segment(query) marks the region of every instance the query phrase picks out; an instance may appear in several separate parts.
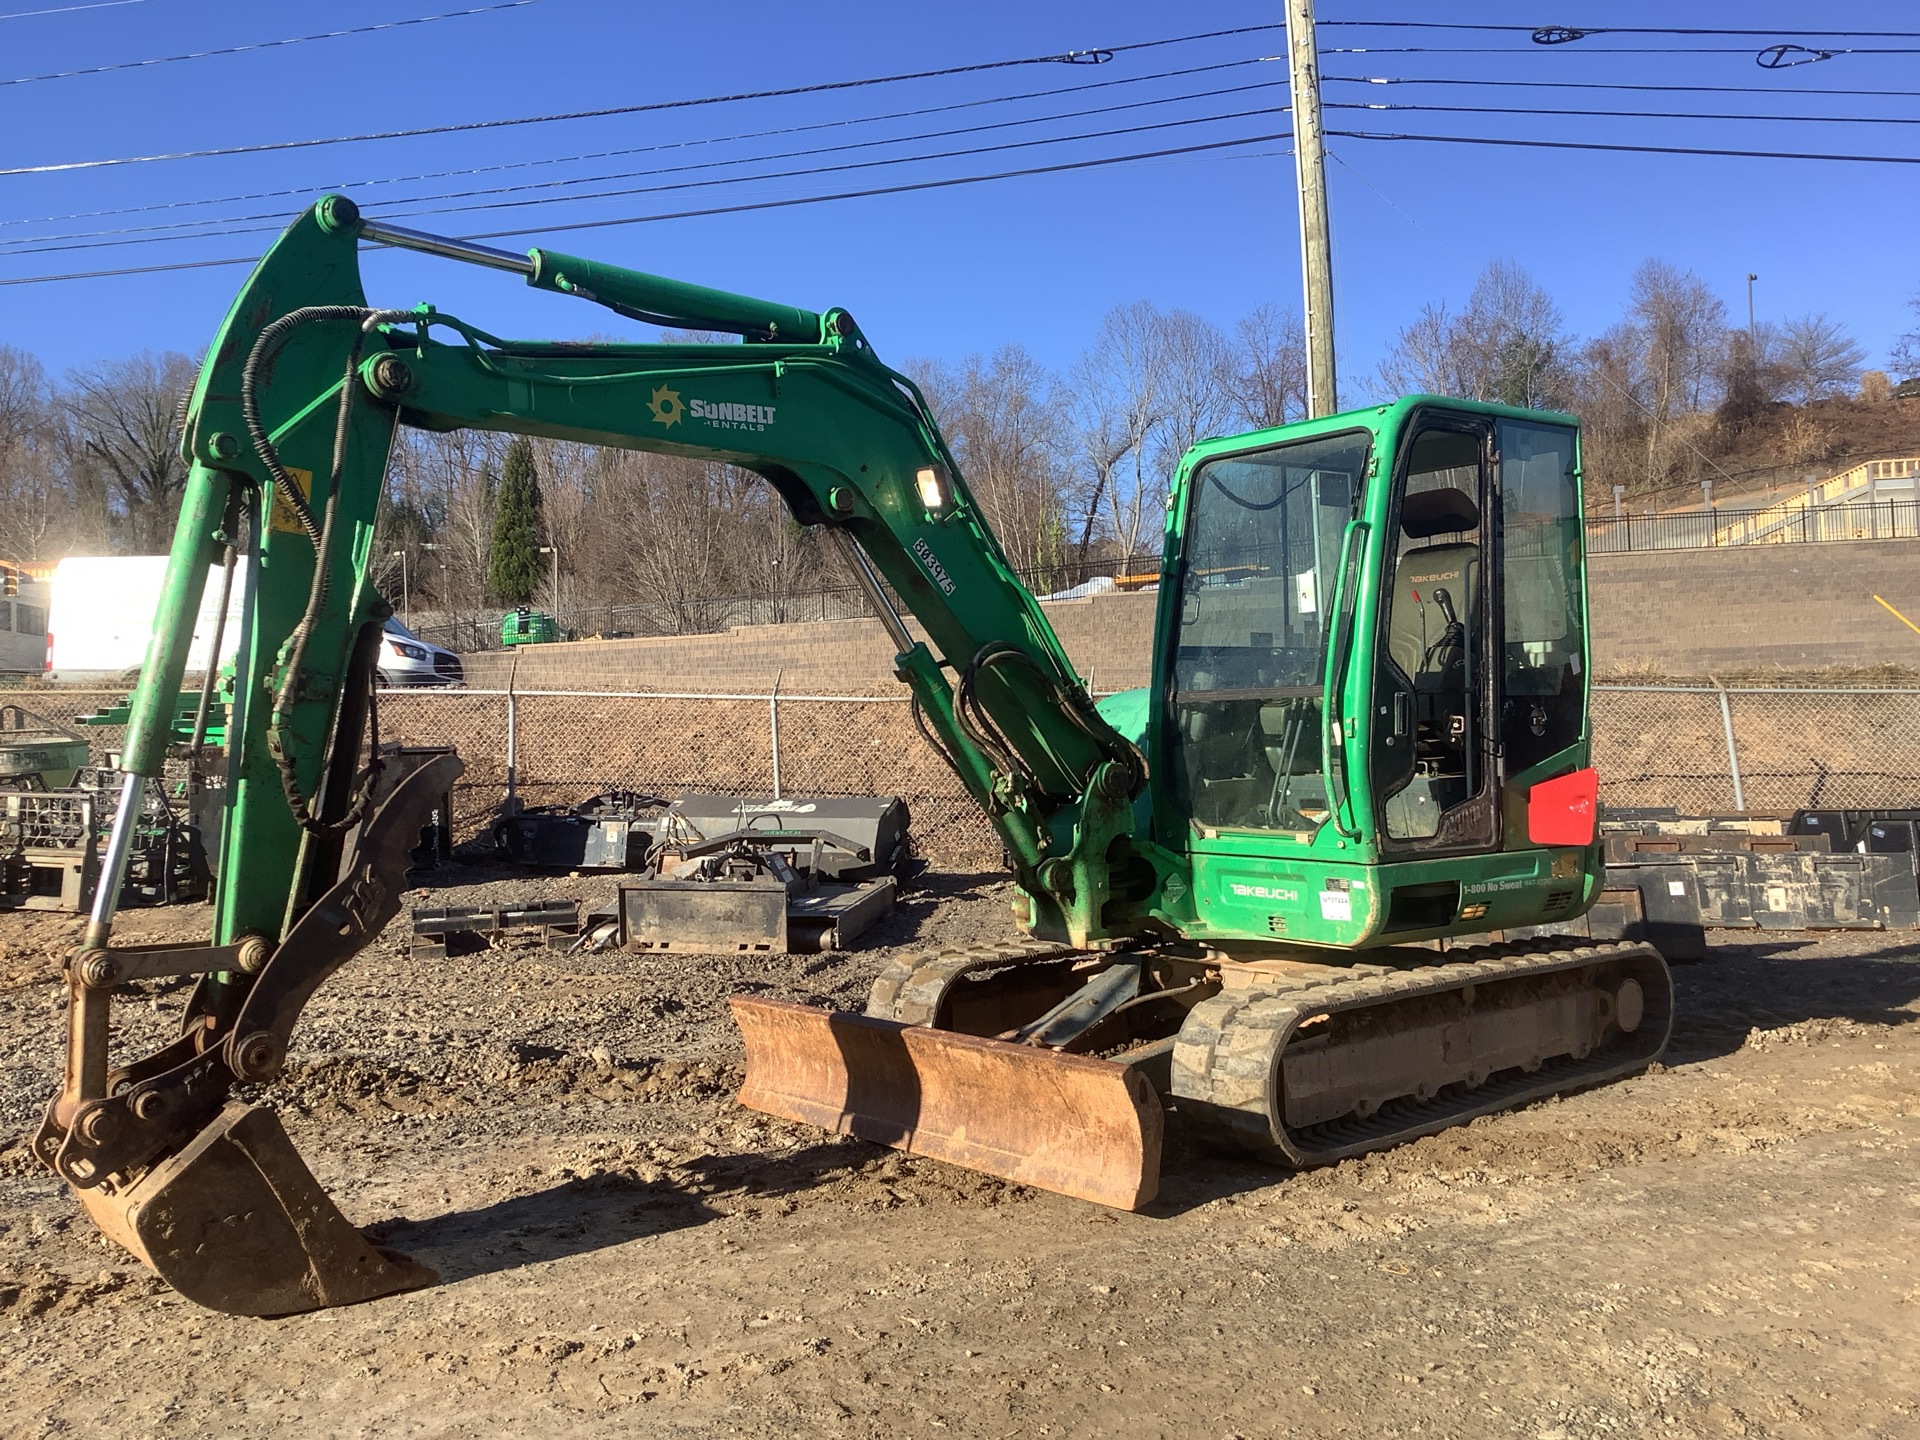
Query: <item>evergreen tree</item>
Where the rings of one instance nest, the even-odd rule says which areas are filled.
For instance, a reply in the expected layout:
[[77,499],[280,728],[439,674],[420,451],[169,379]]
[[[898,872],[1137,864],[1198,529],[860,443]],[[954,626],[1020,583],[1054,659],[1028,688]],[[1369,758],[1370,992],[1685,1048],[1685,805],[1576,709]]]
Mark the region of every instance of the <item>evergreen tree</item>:
[[495,601],[510,608],[530,604],[537,593],[543,573],[539,551],[543,529],[542,498],[530,440],[520,436],[511,443],[506,453],[495,509],[489,554],[488,588]]

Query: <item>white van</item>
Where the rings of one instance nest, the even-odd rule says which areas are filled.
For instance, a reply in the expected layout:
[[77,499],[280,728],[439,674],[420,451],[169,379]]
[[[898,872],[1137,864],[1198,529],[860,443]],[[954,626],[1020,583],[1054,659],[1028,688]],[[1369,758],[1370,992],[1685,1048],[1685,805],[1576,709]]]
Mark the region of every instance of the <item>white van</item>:
[[[168,556],[70,557],[59,562],[51,579],[45,667],[48,680],[69,684],[118,684],[133,681],[143,665],[159,608]],[[203,673],[208,666],[219,605],[222,568],[211,566],[186,667],[190,673]],[[243,559],[236,571],[218,663],[230,662],[237,649],[247,562]]]
[[[46,642],[45,676],[56,683],[114,685],[134,682],[143,666],[159,607],[167,562],[167,556],[71,557],[58,563],[52,578]],[[448,686],[462,683],[460,657],[413,635],[396,619],[388,620],[378,662],[379,682],[388,686]],[[217,620],[222,569],[211,567],[185,669],[196,676],[207,669]],[[243,558],[236,570],[217,664],[231,663],[237,651],[247,565]]]

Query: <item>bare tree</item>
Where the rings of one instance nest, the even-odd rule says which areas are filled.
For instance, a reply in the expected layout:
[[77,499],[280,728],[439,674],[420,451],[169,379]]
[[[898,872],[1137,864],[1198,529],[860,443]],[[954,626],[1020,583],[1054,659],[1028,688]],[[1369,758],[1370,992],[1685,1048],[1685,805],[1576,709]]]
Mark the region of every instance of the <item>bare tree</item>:
[[1571,347],[1558,306],[1522,267],[1509,260],[1494,260],[1481,272],[1463,310],[1455,316],[1441,303],[1430,303],[1397,337],[1379,372],[1384,387],[1394,393],[1431,393],[1531,407],[1565,405],[1573,387],[1568,360]]
[[180,455],[180,423],[184,400],[198,368],[188,357],[177,352],[142,352],[128,358],[69,373],[66,407],[84,461],[98,468],[115,500],[114,517],[130,545],[138,552],[158,552],[169,546],[187,473]]
[[1779,404],[1789,382],[1780,358],[1781,342],[1780,330],[1769,322],[1761,322],[1749,329],[1729,328],[1720,367],[1721,400],[1717,413],[1722,421],[1737,429]]
[[1488,264],[1477,280],[1457,327],[1456,348],[1460,355],[1459,365],[1473,398],[1532,408],[1563,405],[1570,388],[1565,358],[1568,347],[1562,315],[1550,296],[1515,262],[1501,258]]
[[1649,259],[1637,267],[1631,284],[1629,314],[1637,360],[1634,393],[1646,416],[1644,477],[1651,484],[1665,474],[1677,418],[1702,409],[1712,398],[1720,367],[1717,360],[1724,350],[1725,306],[1700,277],[1664,261]]
[[76,517],[74,500],[59,463],[59,422],[44,372],[36,357],[12,347],[0,345],[0,559],[35,560],[43,558],[73,530]]
[[1664,261],[1649,259],[1638,267],[1631,282],[1630,317],[1638,329],[1646,397],[1657,421],[1664,421],[1679,411],[1700,409],[1709,394],[1725,327],[1725,306],[1700,277]]
[[1234,364],[1226,379],[1228,394],[1239,422],[1252,429],[1271,428],[1305,415],[1307,408],[1307,373],[1304,328],[1298,311],[1264,303],[1239,321],[1234,334]]
[[1786,395],[1800,404],[1852,391],[1865,364],[1866,352],[1843,325],[1825,315],[1810,313],[1785,321],[1780,325],[1777,358]]
[[1430,302],[1396,335],[1378,369],[1379,384],[1390,394],[1428,394],[1457,396],[1466,394],[1468,380],[1460,373],[1456,343],[1457,323],[1443,302]]
[[602,478],[610,507],[607,518],[620,532],[620,554],[608,578],[641,603],[641,628],[658,633],[705,633],[716,629],[728,618],[726,598],[738,592],[739,571],[736,565],[739,523],[732,503],[743,474],[729,466],[637,451],[613,451]]
[[1163,422],[1156,436],[1158,490],[1163,493],[1182,455],[1198,441],[1225,433],[1234,420],[1235,408],[1231,392],[1235,358],[1230,340],[1219,327],[1190,310],[1178,309],[1165,314],[1162,329],[1165,357],[1165,405]]
[[1133,553],[1146,517],[1140,498],[1146,482],[1149,438],[1161,423],[1167,403],[1167,357],[1162,335],[1162,316],[1150,302],[1139,301],[1107,311],[1090,347],[1073,368],[1071,412],[1081,479],[1076,496],[1079,512],[1077,557],[1084,566],[1097,531],[1107,526],[1121,553]]
[[[1904,378],[1920,375],[1920,325],[1897,337],[1890,351],[1889,358],[1891,368]],[[1920,317],[1920,295],[1909,299],[1908,306]]]
[[929,400],[974,496],[1015,567],[1032,574],[1064,559],[1066,514],[1064,458],[1068,448],[1064,399],[1052,375],[1025,348],[1008,344],[989,357],[970,356],[958,366],[918,364],[914,376]]

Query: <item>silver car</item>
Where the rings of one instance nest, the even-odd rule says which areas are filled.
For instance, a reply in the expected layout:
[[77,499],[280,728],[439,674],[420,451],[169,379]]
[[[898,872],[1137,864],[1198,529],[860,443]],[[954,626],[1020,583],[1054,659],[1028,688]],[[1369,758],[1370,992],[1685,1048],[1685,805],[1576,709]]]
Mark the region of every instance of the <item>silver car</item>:
[[424,640],[411,632],[397,618],[386,621],[379,657],[377,673],[380,685],[390,687],[455,686],[464,683],[463,666],[457,654]]

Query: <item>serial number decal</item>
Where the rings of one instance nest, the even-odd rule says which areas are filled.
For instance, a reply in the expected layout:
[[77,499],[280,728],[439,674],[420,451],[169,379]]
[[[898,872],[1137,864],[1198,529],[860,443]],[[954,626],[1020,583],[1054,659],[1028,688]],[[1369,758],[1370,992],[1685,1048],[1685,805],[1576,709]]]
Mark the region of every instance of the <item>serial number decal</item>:
[[915,539],[913,546],[913,551],[936,584],[944,594],[952,595],[956,588],[955,583],[944,567],[931,550],[924,539]]

